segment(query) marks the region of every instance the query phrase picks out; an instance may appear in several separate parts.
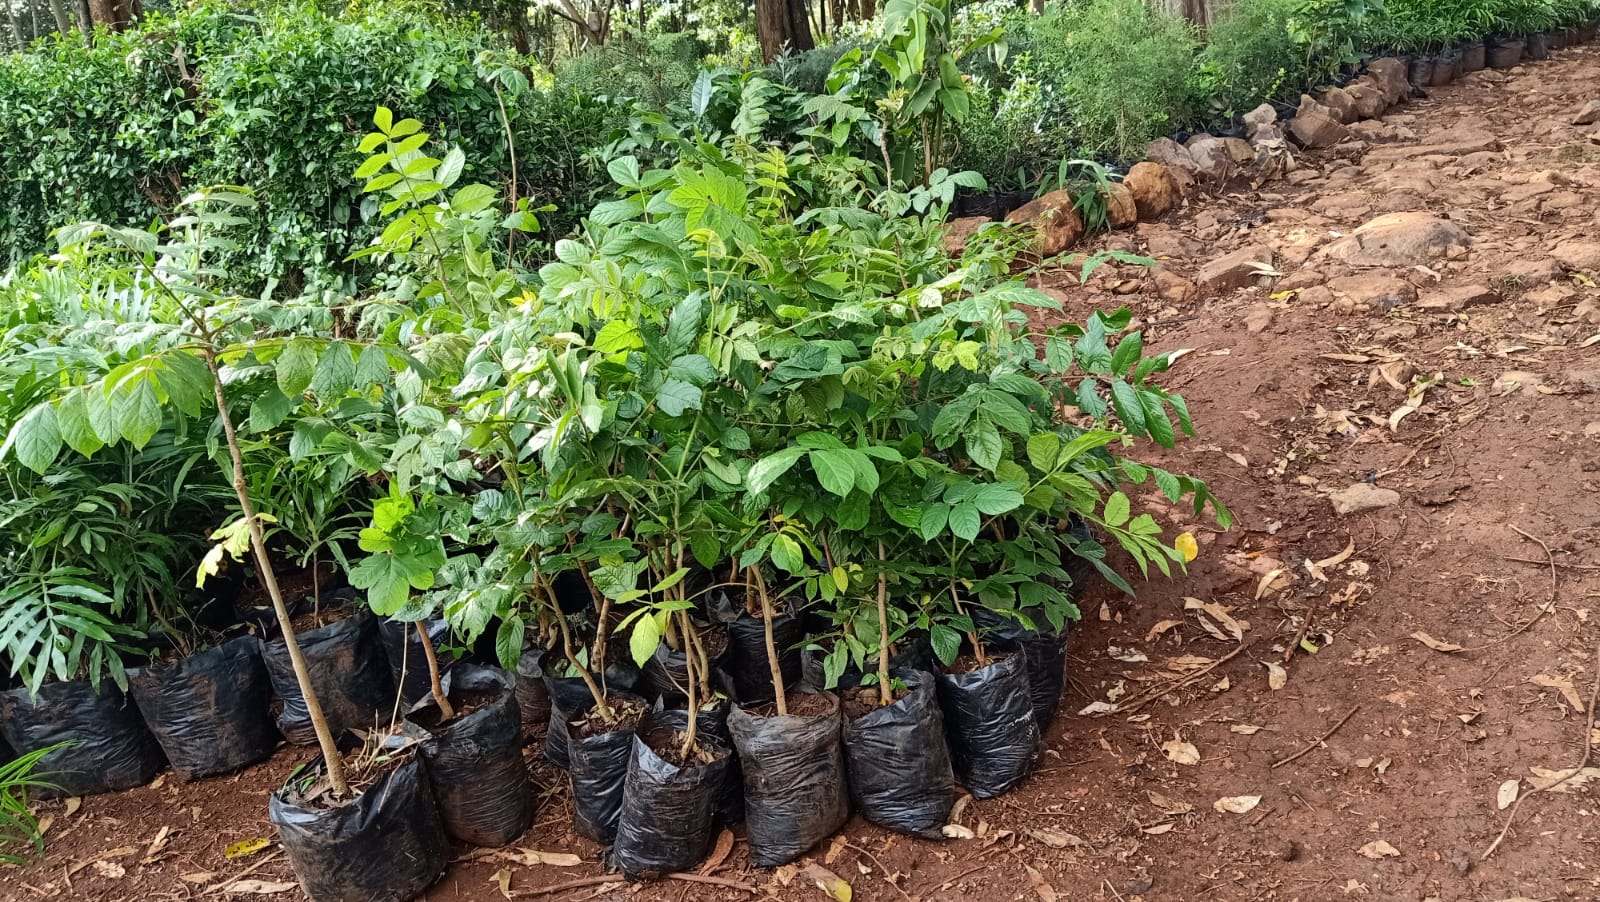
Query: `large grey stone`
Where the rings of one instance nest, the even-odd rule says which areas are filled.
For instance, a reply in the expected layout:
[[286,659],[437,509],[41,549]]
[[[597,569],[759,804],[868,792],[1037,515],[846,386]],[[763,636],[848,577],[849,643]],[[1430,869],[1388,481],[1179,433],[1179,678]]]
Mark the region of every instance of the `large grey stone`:
[[1469,247],[1471,240],[1465,231],[1453,223],[1422,212],[1398,212],[1377,217],[1325,248],[1323,254],[1328,258],[1359,266],[1415,266],[1446,256],[1454,249]]

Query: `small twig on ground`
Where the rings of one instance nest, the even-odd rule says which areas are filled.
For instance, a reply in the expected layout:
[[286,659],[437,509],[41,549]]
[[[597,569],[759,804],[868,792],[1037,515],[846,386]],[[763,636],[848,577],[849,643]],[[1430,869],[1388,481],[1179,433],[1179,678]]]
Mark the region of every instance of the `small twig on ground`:
[[1525,538],[1538,544],[1546,553],[1546,562],[1529,561],[1529,563],[1546,563],[1550,569],[1551,581],[1550,594],[1547,603],[1539,609],[1537,614],[1522,626],[1505,636],[1480,646],[1460,649],[1464,652],[1475,652],[1487,649],[1507,641],[1529,630],[1547,614],[1555,610],[1559,586],[1558,566],[1549,547],[1545,542],[1512,524],[1510,528]]
[[1270,768],[1274,769],[1291,762],[1314,750],[1331,737],[1351,719],[1360,709],[1361,705],[1356,705],[1329,730],[1300,750],[1271,764]]
[[1508,834],[1522,803],[1528,798],[1540,792],[1550,792],[1582,773],[1587,768],[1593,753],[1594,744],[1593,739],[1597,698],[1600,698],[1600,643],[1596,643],[1596,656],[1597,667],[1589,698],[1586,727],[1583,737],[1584,752],[1578,765],[1555,782],[1535,788],[1517,799],[1507,814],[1506,821],[1499,835],[1480,857],[1480,862],[1487,860],[1500,845]]
[[568,890],[600,885],[608,883],[625,883],[624,878],[619,875],[601,875],[571,880],[545,887],[514,891],[513,896],[541,896],[557,894]]
[[[1555,562],[1555,567],[1584,571],[1600,571],[1600,565],[1583,564],[1564,562]],[[1502,556],[1503,560],[1514,562],[1538,565],[1542,566],[1547,565],[1548,561],[1510,556]]]
[[1156,700],[1184,686],[1191,684],[1223,664],[1238,656],[1254,643],[1254,638],[1244,641],[1233,651],[1203,669],[1173,681],[1165,687],[1136,702],[1118,706],[1114,713],[1131,713]]
[[1315,610],[1317,599],[1312,597],[1305,612],[1302,624],[1293,640],[1286,649],[1283,656],[1283,663],[1288,665],[1307,633]]
[[283,852],[279,850],[272,853],[241,872],[209,888],[204,892],[208,895],[217,894],[268,864],[282,856]]
[[740,890],[752,894],[756,894],[760,891],[755,887],[745,883],[727,878],[679,872],[675,872],[665,875],[670,879],[691,883],[718,886]]
[[847,841],[841,841],[842,845],[868,858],[881,871],[886,882],[897,891],[900,896],[910,902],[911,897],[899,886],[892,879],[896,873],[888,868],[870,852]]
[[1558,588],[1558,572],[1552,551],[1544,541],[1514,525],[1510,525],[1511,529],[1523,537],[1538,544],[1545,553],[1551,575],[1551,601],[1554,601]]
[[1119,902],[1123,902],[1124,898],[1110,883],[1108,878],[1103,878],[1103,883],[1106,888],[1110,890],[1113,895]]

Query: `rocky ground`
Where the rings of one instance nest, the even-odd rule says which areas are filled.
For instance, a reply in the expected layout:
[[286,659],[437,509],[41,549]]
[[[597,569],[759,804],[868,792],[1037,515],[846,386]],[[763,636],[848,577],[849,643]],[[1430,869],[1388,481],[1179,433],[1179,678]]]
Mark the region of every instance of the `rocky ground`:
[[[857,821],[814,857],[772,873],[750,870],[737,835],[712,860],[711,883],[672,880],[636,889],[603,881],[594,846],[572,836],[563,788],[550,770],[541,821],[515,849],[459,860],[429,899],[824,899],[818,867],[850,883],[855,900],[1492,900],[1600,899],[1597,816],[1587,711],[1600,676],[1600,229],[1600,139],[1574,121],[1600,85],[1600,50],[1583,48],[1508,73],[1482,72],[1351,129],[1335,146],[1271,164],[1288,177],[1252,187],[1248,167],[1223,188],[1200,181],[1179,211],[1100,241],[1158,258],[1159,269],[1107,266],[1080,287],[1070,266],[1043,277],[1077,319],[1096,307],[1132,306],[1154,350],[1190,349],[1168,379],[1188,397],[1200,435],[1159,458],[1170,468],[1206,477],[1239,518],[1226,534],[1172,512],[1167,519],[1199,532],[1201,552],[1186,578],[1149,583],[1134,600],[1097,586],[1083,601],[1085,620],[1071,638],[1071,685],[1040,772],[1015,795],[960,804],[958,837],[939,844],[893,836]],[[134,792],[42,806],[51,847],[44,864],[7,873],[7,898],[126,900],[213,896],[298,898],[287,863],[273,847],[236,860],[223,857],[231,843],[270,835],[265,796],[306,753],[298,749],[235,777],[186,786],[169,777]]]

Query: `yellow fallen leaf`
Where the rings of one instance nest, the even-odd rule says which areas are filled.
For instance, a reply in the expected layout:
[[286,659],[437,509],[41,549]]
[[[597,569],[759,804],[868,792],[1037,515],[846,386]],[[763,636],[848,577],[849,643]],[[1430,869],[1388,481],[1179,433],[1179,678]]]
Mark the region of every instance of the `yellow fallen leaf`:
[[1244,735],[1252,735],[1259,731],[1261,727],[1256,725],[1238,724],[1234,724],[1229,727],[1230,731],[1236,733]]
[[1185,563],[1194,561],[1198,557],[1199,549],[1195,538],[1190,532],[1185,532],[1178,535],[1174,541],[1174,547],[1183,557]]
[[512,899],[511,886],[511,879],[512,875],[509,869],[499,869],[492,877],[492,881],[505,899]]
[[1425,632],[1419,631],[1410,634],[1411,638],[1436,651],[1449,653],[1462,650],[1462,646],[1437,639]]
[[827,895],[838,902],[851,902],[853,895],[853,891],[850,885],[836,874],[814,862],[805,866],[799,874],[812,882]]
[[223,852],[225,859],[232,860],[250,856],[269,847],[273,841],[269,838],[262,837],[244,840],[230,844]]
[[579,856],[570,853],[548,852],[525,848],[516,848],[512,849],[503,849],[496,853],[496,857],[510,860],[528,867],[540,866],[569,867],[579,866],[584,862]]
[[1243,814],[1252,811],[1260,803],[1261,795],[1242,795],[1231,797],[1224,797],[1214,802],[1213,807],[1217,812]]
[[1401,852],[1384,840],[1380,839],[1365,844],[1358,850],[1359,854],[1375,860],[1387,857],[1399,857]]
[[1166,758],[1180,765],[1197,765],[1200,760],[1200,755],[1196,747],[1191,743],[1179,740],[1164,742],[1161,748]]

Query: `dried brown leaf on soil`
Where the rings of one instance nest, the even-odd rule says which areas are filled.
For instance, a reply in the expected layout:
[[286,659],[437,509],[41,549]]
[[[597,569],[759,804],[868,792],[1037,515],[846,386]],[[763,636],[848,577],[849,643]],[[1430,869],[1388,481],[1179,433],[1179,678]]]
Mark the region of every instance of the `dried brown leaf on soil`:
[[65,799],[65,816],[70,817],[80,809],[82,804],[82,798],[75,796]]
[[1365,857],[1376,860],[1388,857],[1399,857],[1401,853],[1387,841],[1380,839],[1364,844],[1357,852]]
[[1174,799],[1153,790],[1147,790],[1146,793],[1152,805],[1164,814],[1175,816],[1188,813],[1193,810],[1193,806],[1186,802]]
[[1329,579],[1325,571],[1328,567],[1334,567],[1348,559],[1354,552],[1355,548],[1352,537],[1343,551],[1323,560],[1314,562],[1307,560],[1304,565],[1313,578],[1320,582],[1327,583]]
[[1223,797],[1213,803],[1213,808],[1219,812],[1241,814],[1248,813],[1256,808],[1262,797],[1258,795],[1240,795],[1242,796]]
[[708,875],[720,868],[730,855],[734,844],[734,836],[730,830],[723,828],[719,834],[711,854],[698,870],[700,875]]
[[1058,897],[1055,891],[1038,870],[1028,865],[1024,865],[1034,892],[1042,902],[1057,902]]
[[496,886],[503,897],[509,899],[513,897],[510,888],[512,875],[509,869],[501,869],[492,875],[492,881]]
[[1161,835],[1167,833],[1175,826],[1175,822],[1166,822],[1141,828],[1142,832],[1149,835]]
[[1171,740],[1162,744],[1161,749],[1167,759],[1181,765],[1197,765],[1201,757],[1196,747],[1191,743],[1179,740]]
[[971,829],[959,824],[947,824],[940,829],[942,833],[946,838],[972,840],[977,836]]
[[1181,621],[1175,620],[1162,620],[1155,624],[1146,635],[1145,641],[1149,642],[1154,640],[1173,628],[1181,625]]
[[1512,779],[1503,782],[1498,788],[1496,796],[1497,810],[1504,810],[1516,801],[1520,787],[1520,780]]
[[832,871],[814,862],[806,865],[800,872],[802,876],[809,880],[829,897],[839,902],[850,902],[853,897],[853,891],[851,885]]
[[1196,613],[1195,618],[1206,631],[1216,638],[1226,640],[1230,638],[1234,641],[1242,640],[1244,631],[1248,628],[1248,623],[1238,621],[1230,615],[1231,609],[1214,602],[1207,602],[1191,597],[1184,597],[1185,611],[1202,612],[1217,622],[1214,624],[1204,616]]
[[224,894],[237,895],[253,894],[258,895],[272,895],[291,891],[300,888],[297,883],[249,879],[236,881],[222,890]]
[[529,867],[544,865],[559,867],[574,867],[582,865],[583,861],[579,856],[570,853],[548,852],[525,848],[501,849],[495,856]]
[[1260,600],[1263,596],[1276,589],[1276,584],[1278,580],[1285,572],[1284,568],[1276,568],[1266,573],[1260,581],[1255,591],[1254,600]]
[[1243,735],[1252,735],[1260,731],[1261,727],[1256,725],[1240,724],[1234,724],[1229,727],[1231,732]]
[[1073,847],[1080,847],[1088,845],[1081,837],[1053,828],[1028,828],[1023,831],[1030,837],[1050,847],[1059,849]]
[[1577,772],[1574,768],[1553,770],[1532,765],[1530,769],[1531,776],[1528,781],[1534,791],[1546,791],[1558,793],[1567,793],[1581,788],[1589,781],[1600,777],[1600,767],[1588,766]]
[[1445,653],[1450,653],[1463,650],[1463,646],[1437,639],[1422,631],[1411,633],[1410,637],[1431,649]]
[[1274,691],[1281,690],[1286,686],[1288,675],[1284,667],[1277,662],[1262,662],[1267,669],[1269,674],[1269,688]]
[[1528,678],[1528,682],[1544,687],[1557,689],[1567,702],[1575,711],[1587,711],[1586,704],[1576,689],[1570,677],[1557,677],[1542,673],[1538,673]]
[[200,884],[209,883],[217,876],[215,872],[192,872],[179,875],[179,879],[187,883]]

